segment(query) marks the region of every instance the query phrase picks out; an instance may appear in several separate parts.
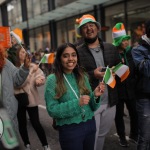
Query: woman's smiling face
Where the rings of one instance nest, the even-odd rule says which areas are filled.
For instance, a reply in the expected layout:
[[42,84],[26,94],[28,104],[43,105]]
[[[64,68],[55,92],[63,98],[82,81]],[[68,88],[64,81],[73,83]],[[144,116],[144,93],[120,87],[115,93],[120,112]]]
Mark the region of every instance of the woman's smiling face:
[[19,58],[21,62],[24,62],[26,56],[26,52],[24,48],[21,48],[20,52],[19,50]]
[[65,49],[61,56],[61,63],[63,67],[63,71],[66,73],[71,73],[77,64],[77,55],[75,50],[71,47],[69,47],[65,48]]

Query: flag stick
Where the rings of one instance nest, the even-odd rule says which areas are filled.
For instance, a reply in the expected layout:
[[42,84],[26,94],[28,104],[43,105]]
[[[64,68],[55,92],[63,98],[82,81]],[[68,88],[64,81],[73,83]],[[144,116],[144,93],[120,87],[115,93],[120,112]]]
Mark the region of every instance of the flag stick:
[[[103,77],[102,83],[104,83],[104,79],[106,74],[106,72],[108,68],[108,65],[105,72],[105,73]],[[101,88],[100,91],[101,92],[102,92]]]
[[41,64],[42,60],[45,55],[46,54],[44,54],[39,63],[38,66]]
[[108,68],[108,65],[105,72],[105,73],[103,77],[102,83],[103,81],[104,83],[104,77],[105,79],[106,72]]

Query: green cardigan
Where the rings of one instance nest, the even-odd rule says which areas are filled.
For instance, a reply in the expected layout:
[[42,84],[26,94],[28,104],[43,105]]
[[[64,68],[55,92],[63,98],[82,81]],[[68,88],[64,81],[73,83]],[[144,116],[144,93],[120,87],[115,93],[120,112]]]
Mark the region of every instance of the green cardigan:
[[[94,94],[91,89],[88,78],[86,77],[85,76],[86,85],[90,91],[90,101],[88,105],[80,106],[79,105],[79,100],[78,100],[66,81],[65,82],[66,88],[67,86],[67,91],[63,96],[58,99],[55,99],[56,91],[55,93],[56,82],[56,78],[54,74],[52,74],[48,76],[45,89],[45,95],[46,107],[48,112],[50,116],[56,119],[56,124],[60,126],[67,124],[69,125],[70,124],[74,123],[78,124],[81,122],[85,122],[90,119],[94,116],[94,111],[98,109],[100,106],[100,99],[97,103],[94,97]],[[79,98],[80,96],[77,84],[75,77],[72,72],[72,74],[65,74],[66,77],[71,85],[78,96]],[[84,108],[85,112],[84,111],[85,117],[83,120],[81,115],[82,113],[82,108]]]

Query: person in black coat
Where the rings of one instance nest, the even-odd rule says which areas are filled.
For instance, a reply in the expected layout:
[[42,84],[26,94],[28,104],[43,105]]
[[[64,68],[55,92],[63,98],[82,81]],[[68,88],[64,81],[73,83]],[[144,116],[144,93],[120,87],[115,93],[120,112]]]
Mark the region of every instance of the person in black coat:
[[125,79],[122,83],[119,79],[119,81],[117,85],[119,101],[117,105],[116,106],[116,112],[115,121],[118,137],[119,135],[119,144],[124,147],[130,146],[129,145],[126,139],[125,129],[124,118],[124,105],[125,103],[128,110],[130,119],[130,131],[129,140],[135,143],[137,143],[137,139],[138,129],[137,125],[138,123],[137,119],[136,104],[135,93],[136,75],[136,71],[135,67],[131,53],[131,49],[132,49],[129,45],[129,39],[132,38],[128,35],[126,35],[126,32],[123,23],[117,23],[113,28],[112,33],[113,41],[113,45],[116,46],[119,53],[120,61],[121,62],[129,67],[130,73],[126,80]]
[[145,33],[141,38],[137,46],[135,46],[132,50],[132,54],[135,65],[137,70],[137,74],[138,78],[137,77],[136,92],[136,100],[137,98],[136,104],[138,116],[138,139],[137,150],[149,150],[150,148],[150,106],[150,18],[145,24]]
[[[94,17],[92,15],[86,14],[88,15],[83,15],[81,18],[76,20],[79,24],[78,29],[78,34],[83,36],[82,37],[82,41],[77,47],[79,53],[79,57],[81,64],[89,75],[90,83],[93,90],[99,83],[99,82],[103,80],[103,77],[105,73],[100,70],[104,67],[105,67],[109,66],[110,68],[117,65],[119,62],[119,56],[116,47],[114,46],[110,43],[104,42],[98,36],[99,31],[100,33],[101,27],[100,23],[96,21]],[[103,150],[103,149],[105,138],[108,132],[109,132],[114,120],[116,111],[116,105],[118,101],[118,96],[117,87],[112,88],[108,86],[106,86],[103,96],[102,95],[101,105],[95,113],[94,112],[96,122],[96,126],[97,132],[96,130],[95,145],[95,150]]]

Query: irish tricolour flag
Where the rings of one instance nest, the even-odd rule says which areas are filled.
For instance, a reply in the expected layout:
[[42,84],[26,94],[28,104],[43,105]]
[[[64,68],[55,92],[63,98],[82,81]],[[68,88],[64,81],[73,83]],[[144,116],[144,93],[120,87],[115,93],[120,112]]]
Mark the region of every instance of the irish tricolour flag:
[[108,85],[112,88],[114,88],[116,84],[116,81],[112,74],[112,72],[108,66],[107,68],[104,75],[103,79],[104,83]]
[[50,53],[48,54],[44,54],[44,55],[41,60],[40,63],[48,63],[52,64],[54,61],[54,53]]
[[128,76],[130,72],[130,71],[128,66],[121,63],[120,63],[113,68],[113,72],[121,78],[121,82],[125,80]]

